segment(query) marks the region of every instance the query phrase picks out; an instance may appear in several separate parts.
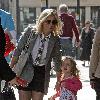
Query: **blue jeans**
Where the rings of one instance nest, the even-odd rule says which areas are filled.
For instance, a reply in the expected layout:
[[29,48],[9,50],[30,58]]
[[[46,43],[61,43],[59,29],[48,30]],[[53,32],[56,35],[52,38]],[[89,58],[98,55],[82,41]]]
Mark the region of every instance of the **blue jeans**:
[[72,39],[70,38],[66,39],[60,39],[61,47],[62,52],[62,56],[72,56]]

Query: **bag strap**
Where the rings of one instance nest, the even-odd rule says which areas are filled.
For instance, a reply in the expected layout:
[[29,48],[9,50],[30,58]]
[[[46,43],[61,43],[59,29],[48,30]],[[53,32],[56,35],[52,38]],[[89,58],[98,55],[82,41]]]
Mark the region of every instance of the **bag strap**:
[[31,32],[25,45],[24,51],[27,52],[29,47],[29,45],[33,37],[34,33],[32,32]]

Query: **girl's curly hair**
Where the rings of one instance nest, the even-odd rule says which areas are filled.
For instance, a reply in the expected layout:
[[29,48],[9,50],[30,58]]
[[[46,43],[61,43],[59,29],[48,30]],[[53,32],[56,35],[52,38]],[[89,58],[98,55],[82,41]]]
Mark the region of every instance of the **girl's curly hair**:
[[76,77],[79,77],[79,71],[77,67],[77,65],[75,61],[72,57],[68,56],[64,56],[63,58],[62,56],[62,62],[68,59],[70,60],[71,64],[71,74]]

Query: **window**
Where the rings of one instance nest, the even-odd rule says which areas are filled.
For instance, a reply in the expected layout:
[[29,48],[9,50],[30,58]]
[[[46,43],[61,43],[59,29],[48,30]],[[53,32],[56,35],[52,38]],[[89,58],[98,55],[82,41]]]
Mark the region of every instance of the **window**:
[[21,27],[21,31],[23,31],[23,29],[27,27],[29,23],[30,24],[35,24],[36,22],[36,8],[20,8],[20,15]]

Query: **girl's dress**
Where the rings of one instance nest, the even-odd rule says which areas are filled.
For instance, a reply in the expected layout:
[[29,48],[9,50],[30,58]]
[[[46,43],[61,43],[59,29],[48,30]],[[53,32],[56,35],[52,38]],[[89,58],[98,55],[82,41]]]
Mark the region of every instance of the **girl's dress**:
[[[57,93],[55,95],[51,96],[52,97],[48,100],[56,100],[57,97],[59,97],[59,100],[77,100],[77,96],[75,95],[77,95],[77,91],[81,89],[82,88],[82,84],[80,80],[78,79],[80,78],[75,77],[71,76],[73,77],[66,78],[62,80],[60,84],[61,86],[60,91],[57,91]],[[57,98],[57,100],[58,100],[58,99]]]
[[78,89],[79,91],[82,87],[82,84],[80,80],[76,77],[71,77],[67,78],[61,81],[61,87],[60,92],[60,96],[59,100],[76,100],[77,98],[76,97]]

